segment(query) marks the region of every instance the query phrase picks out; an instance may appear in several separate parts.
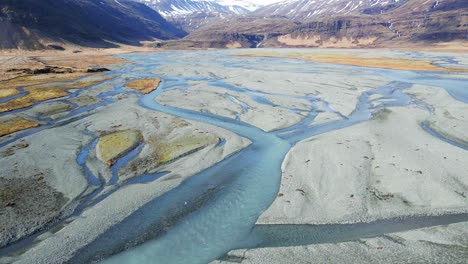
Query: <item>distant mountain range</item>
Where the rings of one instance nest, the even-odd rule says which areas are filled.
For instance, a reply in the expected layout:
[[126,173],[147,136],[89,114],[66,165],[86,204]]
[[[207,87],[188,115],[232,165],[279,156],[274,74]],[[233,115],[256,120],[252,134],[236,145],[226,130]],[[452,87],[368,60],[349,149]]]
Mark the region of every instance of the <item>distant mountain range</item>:
[[223,19],[231,15],[235,15],[248,14],[262,6],[251,1],[247,0],[135,0],[149,6],[180,28],[186,31],[193,31],[203,26],[208,24],[212,21],[218,19]]
[[331,16],[338,16],[360,14],[380,14],[399,7],[410,0],[311,0],[297,0],[295,1],[284,1],[261,8],[255,12],[255,14],[265,16],[285,16],[292,19],[299,20],[309,20],[319,18],[326,18]]
[[237,14],[242,14],[250,12],[250,11],[241,6],[235,5],[225,5],[221,4],[216,1],[204,0],[136,0],[147,5],[151,7],[165,17],[178,17],[200,12],[205,13],[214,13]]
[[35,49],[47,47],[47,43],[70,43],[84,46],[97,47],[115,47],[117,43],[132,45],[139,45],[140,41],[159,39],[166,40],[184,37],[186,33],[182,30],[169,23],[155,11],[143,4],[127,0],[4,0],[0,0],[0,48],[18,48]]
[[255,4],[253,1],[243,0],[176,0],[135,0],[145,4],[153,8],[165,17],[179,17],[196,13],[213,13],[236,14],[245,14],[257,9],[262,5]]
[[[59,42],[96,47],[112,47],[119,43],[137,45],[142,41],[160,40],[158,46],[170,48],[296,47],[379,47],[391,45],[402,45],[406,43],[431,43],[453,41],[468,42],[468,0],[295,0],[283,1],[268,5],[257,4],[252,0],[56,0],[0,0],[0,48],[45,48],[49,42]],[[271,2],[275,0],[265,0],[261,3]]]
[[[401,45],[405,43],[425,43],[444,42],[456,40],[463,41],[468,41],[468,0],[319,0],[296,0],[282,2],[262,7],[247,15],[235,15],[214,18],[197,28],[184,28],[192,33],[181,41],[167,43],[168,46],[179,48],[186,46],[193,47],[214,47],[218,48],[231,47],[379,47],[391,45]],[[196,23],[192,18],[191,23]]]

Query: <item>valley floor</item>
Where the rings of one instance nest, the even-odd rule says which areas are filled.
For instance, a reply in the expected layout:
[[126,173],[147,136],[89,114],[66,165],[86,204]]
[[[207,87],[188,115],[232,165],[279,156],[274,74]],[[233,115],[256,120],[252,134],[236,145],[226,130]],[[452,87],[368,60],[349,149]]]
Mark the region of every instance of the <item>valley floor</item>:
[[[0,263],[88,263],[102,260],[106,263],[298,263],[463,263],[468,256],[468,85],[468,57],[462,53],[377,50],[260,49],[255,50],[189,51],[134,53],[111,56],[101,51],[1,55],[3,75],[0,85],[0,168],[0,251]],[[65,73],[31,75],[23,69],[44,69],[47,65]],[[110,71],[93,73],[87,70],[106,67]],[[105,51],[115,54],[123,51]]]

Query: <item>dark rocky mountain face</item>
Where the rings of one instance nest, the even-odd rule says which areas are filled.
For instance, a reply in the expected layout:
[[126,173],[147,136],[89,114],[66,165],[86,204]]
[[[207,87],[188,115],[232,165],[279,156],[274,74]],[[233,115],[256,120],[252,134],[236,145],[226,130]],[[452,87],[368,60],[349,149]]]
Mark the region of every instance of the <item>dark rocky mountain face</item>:
[[0,21],[0,48],[26,48],[31,49],[43,47],[42,40],[64,42],[93,47],[109,47],[116,46],[112,42],[133,45],[139,45],[140,41],[156,39],[166,40],[183,37],[186,33],[169,23],[156,12],[143,4],[127,0],[1,0]]
[[434,1],[412,0],[400,8],[392,11],[385,14],[384,18],[387,22],[389,27],[398,37],[404,41],[418,41],[441,42],[456,40],[464,40],[468,41],[468,1],[464,0],[446,0]]

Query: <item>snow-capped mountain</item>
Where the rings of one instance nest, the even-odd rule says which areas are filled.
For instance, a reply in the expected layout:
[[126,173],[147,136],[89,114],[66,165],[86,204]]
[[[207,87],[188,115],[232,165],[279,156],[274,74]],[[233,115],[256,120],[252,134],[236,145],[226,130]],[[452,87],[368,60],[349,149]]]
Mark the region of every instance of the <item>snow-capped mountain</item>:
[[326,17],[340,15],[350,15],[358,13],[374,14],[381,13],[400,6],[409,0],[288,0],[266,6],[255,11],[256,14],[264,16],[285,16],[294,19],[313,19],[321,17]]
[[[208,20],[203,16],[204,22],[186,31],[191,33],[180,42],[176,42],[177,48],[184,47],[220,48],[233,47],[337,47],[382,47],[400,45],[410,43],[419,44],[468,40],[468,25],[466,21],[468,14],[468,0],[308,0],[293,0],[268,6],[261,8],[252,15],[232,15],[219,19]],[[186,24],[193,24],[195,20],[188,20]]]
[[248,14],[262,6],[279,1],[281,0],[134,0],[143,3],[157,11],[163,16],[182,29],[188,32],[195,30],[215,20],[222,19],[234,15],[243,15]]
[[223,0],[219,1],[213,0],[136,0],[153,8],[165,17],[179,17],[197,13],[211,13],[234,14],[245,14],[259,7],[252,2],[247,0]]
[[267,4],[269,2],[259,3],[258,4],[259,1],[240,0],[220,0],[216,2],[224,6],[233,7],[240,7],[249,11],[253,11]]

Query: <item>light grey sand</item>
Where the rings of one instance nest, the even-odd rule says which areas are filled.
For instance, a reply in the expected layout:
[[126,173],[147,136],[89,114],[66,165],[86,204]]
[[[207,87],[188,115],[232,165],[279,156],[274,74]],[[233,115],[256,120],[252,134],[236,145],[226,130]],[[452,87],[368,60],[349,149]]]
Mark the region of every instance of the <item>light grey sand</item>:
[[419,264],[428,263],[434,264],[441,263],[449,263],[460,264],[465,263],[468,256],[466,249],[468,224],[464,222],[441,227],[426,228],[410,231],[396,233],[374,238],[362,238],[357,241],[317,244],[301,246],[266,248],[242,250],[236,250],[229,253],[221,260],[211,262],[215,264],[226,263],[263,264],[304,263],[317,263],[321,264],[330,263],[405,263]]
[[[463,143],[468,139],[466,116],[468,109],[466,105],[452,98],[445,90],[416,85],[406,91],[431,105],[430,110],[412,107],[390,107],[376,113],[371,121],[311,138],[297,144],[288,155],[283,164],[283,176],[278,196],[273,204],[259,219],[258,223],[275,229],[274,224],[333,224],[358,223],[398,217],[407,217],[417,215],[434,215],[467,212],[468,198],[468,152],[432,136],[421,128],[422,121],[429,120],[434,129],[445,136]],[[233,262],[252,263],[393,263],[464,263],[467,257],[466,244],[467,222],[444,226],[438,226],[411,231],[405,231],[372,238],[362,238],[357,241],[315,244],[300,246],[261,248],[232,251],[221,260],[212,263],[229,263]]]

